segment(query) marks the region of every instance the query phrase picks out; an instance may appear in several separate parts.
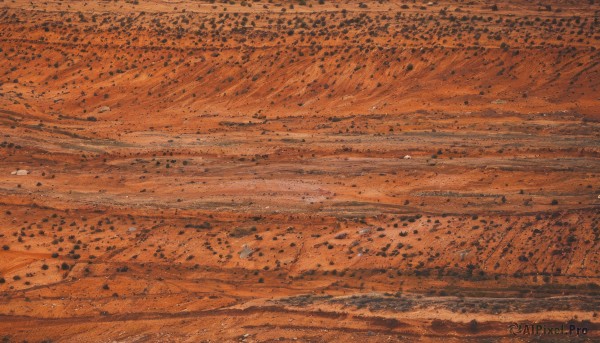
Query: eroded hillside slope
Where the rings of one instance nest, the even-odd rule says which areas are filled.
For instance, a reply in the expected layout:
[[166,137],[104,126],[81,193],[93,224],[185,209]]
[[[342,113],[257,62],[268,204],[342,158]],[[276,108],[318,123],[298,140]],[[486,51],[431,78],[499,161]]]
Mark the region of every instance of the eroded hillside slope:
[[120,1],[13,1],[0,2],[0,135],[0,332],[7,341],[260,341],[283,340],[324,341],[515,341],[506,326],[513,322],[575,323],[590,330],[581,340],[598,339],[600,215],[599,5],[593,1],[508,2],[358,2],[324,1],[290,2]]

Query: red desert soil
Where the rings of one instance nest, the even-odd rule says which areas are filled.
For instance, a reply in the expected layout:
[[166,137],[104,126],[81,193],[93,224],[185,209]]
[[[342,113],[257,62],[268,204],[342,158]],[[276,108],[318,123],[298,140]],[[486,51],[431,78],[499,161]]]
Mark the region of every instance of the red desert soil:
[[[600,340],[600,1],[415,1],[158,1],[44,1],[0,0],[0,338],[7,342],[232,342],[303,341],[428,342],[596,341]],[[512,334],[507,327],[512,323],[586,327],[587,334],[538,337]]]

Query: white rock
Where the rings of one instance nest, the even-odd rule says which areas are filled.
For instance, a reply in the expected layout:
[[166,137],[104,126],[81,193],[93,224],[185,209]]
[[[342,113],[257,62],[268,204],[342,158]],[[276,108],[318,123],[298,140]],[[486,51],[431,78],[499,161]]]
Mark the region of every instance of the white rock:
[[101,106],[98,110],[99,113],[102,113],[110,111],[112,109],[108,106]]
[[29,171],[27,170],[17,170],[12,172],[11,171],[11,175],[24,176],[29,174]]
[[406,155],[402,158],[405,159],[411,159],[412,157],[410,155]]
[[246,245],[244,245],[242,251],[240,251],[240,257],[241,259],[245,259],[251,256],[254,251],[254,250],[250,248]]

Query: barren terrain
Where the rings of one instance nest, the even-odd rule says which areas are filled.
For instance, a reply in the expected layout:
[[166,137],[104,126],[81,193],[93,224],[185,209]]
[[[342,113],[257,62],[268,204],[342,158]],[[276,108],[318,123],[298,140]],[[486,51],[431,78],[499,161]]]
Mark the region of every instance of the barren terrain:
[[[392,1],[368,2],[324,0],[290,1],[44,1],[0,0],[0,333],[6,342],[238,342],[303,341],[430,342],[599,341],[600,337],[600,5],[599,1]],[[513,323],[571,324],[589,329],[586,335],[535,336],[513,335],[507,327]]]

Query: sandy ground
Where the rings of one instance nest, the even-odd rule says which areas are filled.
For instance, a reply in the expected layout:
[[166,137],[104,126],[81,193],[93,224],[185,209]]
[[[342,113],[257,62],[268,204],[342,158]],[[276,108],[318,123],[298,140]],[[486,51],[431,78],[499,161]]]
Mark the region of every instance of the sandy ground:
[[[268,342],[273,341],[462,342],[597,341],[600,337],[600,113],[600,57],[599,4],[592,1],[552,1],[542,4],[519,0],[497,3],[480,1],[394,2],[317,1],[295,2],[121,1],[0,1],[0,282],[0,337],[9,342]],[[508,328],[513,323],[585,329],[587,334],[513,335]]]

